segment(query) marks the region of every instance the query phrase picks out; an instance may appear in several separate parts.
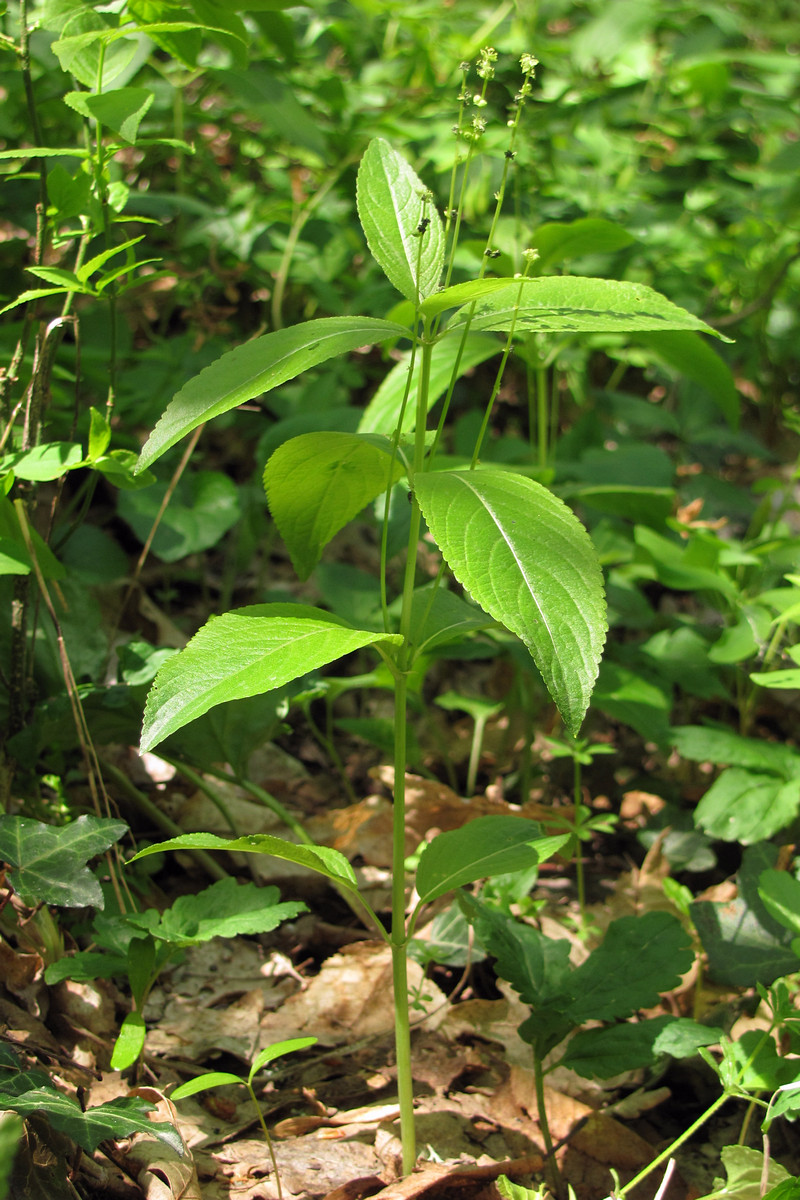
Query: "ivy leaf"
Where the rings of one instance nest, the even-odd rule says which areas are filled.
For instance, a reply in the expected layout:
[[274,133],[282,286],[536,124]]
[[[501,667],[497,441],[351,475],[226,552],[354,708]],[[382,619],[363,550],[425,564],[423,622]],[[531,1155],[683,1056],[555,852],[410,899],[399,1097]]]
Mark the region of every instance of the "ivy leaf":
[[0,818],[0,858],[11,867],[10,881],[23,899],[67,907],[93,906],[102,909],[104,902],[99,883],[86,865],[88,861],[102,853],[127,832],[128,826],[122,821],[85,815],[63,827],[50,826],[26,817],[5,815]]
[[485,611],[524,640],[569,731],[576,735],[586,710],[597,674],[607,627],[601,569],[589,536],[570,509],[540,484],[507,471],[477,470],[433,472],[415,477],[415,491],[425,519],[452,572]]
[[[432,202],[424,202],[427,189],[408,163],[385,139],[375,138],[369,144],[361,160],[357,178],[357,205],[359,218],[371,253],[390,281],[405,298],[415,303],[436,291],[444,262],[444,233],[440,218]],[[419,227],[424,217],[429,223],[422,233]]]
[[288,549],[296,572],[301,579],[306,580],[318,562],[324,547],[349,521],[404,474],[402,462],[392,457],[390,443],[370,436],[329,431],[300,435],[282,444],[270,458],[264,472],[264,485],[272,515]]
[[251,605],[211,619],[178,654],[167,660],[158,672],[146,702],[141,747],[149,750],[169,735],[221,702],[251,697],[271,690],[354,651],[370,645],[400,645],[402,636],[351,628],[330,614],[310,606],[285,604]]
[[408,331],[403,325],[365,317],[331,317],[306,322],[293,327],[269,333],[235,348],[222,356],[185,384],[170,402],[142,450],[136,470],[147,467],[184,436],[201,424],[271,390],[316,365],[361,347],[400,337],[408,337]]
[[0,1087],[0,1107],[26,1116],[39,1112],[43,1113],[52,1127],[68,1136],[88,1154],[93,1154],[103,1140],[129,1137],[135,1133],[144,1133],[157,1137],[180,1155],[184,1153],[182,1140],[177,1130],[167,1122],[152,1122],[147,1115],[155,1106],[137,1098],[119,1098],[83,1111],[75,1101],[51,1087],[38,1087],[19,1094],[13,1094]]

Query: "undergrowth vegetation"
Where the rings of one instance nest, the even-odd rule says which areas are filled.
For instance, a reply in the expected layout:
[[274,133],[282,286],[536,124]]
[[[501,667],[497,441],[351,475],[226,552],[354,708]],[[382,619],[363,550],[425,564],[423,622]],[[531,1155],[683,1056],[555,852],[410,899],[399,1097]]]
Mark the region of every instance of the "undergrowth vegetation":
[[[799,54],[790,6],[590,3],[324,1],[310,6],[211,0],[25,0],[0,5],[1,349],[0,546],[1,864],[0,1196],[108,1194],[89,1163],[126,1161],[120,1140],[149,1132],[176,1161],[187,1158],[181,1106],[152,1108],[167,1084],[178,1101],[220,1086],[248,1092],[269,1150],[268,1196],[281,1196],[280,1166],[261,1105],[278,1057],[317,1045],[317,1031],[254,1042],[232,1064],[153,1051],[154,994],[180,961],[217,938],[250,938],[266,956],[288,945],[308,976],[332,959],[334,926],[378,939],[392,965],[394,1048],[385,1055],[400,1124],[396,1173],[409,1176],[419,1159],[413,1030],[437,982],[454,1010],[503,994],[519,1015],[541,1158],[537,1193],[500,1178],[501,1195],[647,1196],[676,1187],[675,1162],[696,1195],[797,1197],[800,1162],[785,1131],[800,1110],[800,1029],[795,1001],[800,945],[800,753],[795,732],[800,681],[800,547],[797,265]],[[677,1069],[709,1095],[679,1125],[671,1112],[645,1160],[582,1189],[551,1126],[552,1085],[611,1113]],[[696,1184],[682,1155],[728,1106],[738,1129],[718,1135],[711,1177]],[[91,1036],[64,1003],[70,987],[111,1007],[110,1028]],[[383,806],[388,814],[376,860],[349,834]],[[204,798],[204,821],[182,816],[176,796]]]

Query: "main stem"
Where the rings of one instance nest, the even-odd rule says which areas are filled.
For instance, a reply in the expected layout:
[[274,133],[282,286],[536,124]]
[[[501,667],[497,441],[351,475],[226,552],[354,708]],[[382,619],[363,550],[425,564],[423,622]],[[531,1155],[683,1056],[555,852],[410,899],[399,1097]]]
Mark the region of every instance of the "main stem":
[[[418,542],[421,525],[421,513],[416,497],[411,495],[411,515],[403,589],[400,629],[404,639],[395,674],[393,851],[392,862],[392,923],[390,940],[392,957],[398,1099],[400,1110],[403,1174],[411,1174],[416,1162],[416,1146],[411,1059],[407,961],[408,936],[405,917],[405,779],[407,751],[407,704],[408,672],[412,664],[413,654],[410,637]],[[414,459],[414,474],[423,470],[425,461],[425,433],[432,347],[427,326],[422,343],[422,354],[416,416]]]

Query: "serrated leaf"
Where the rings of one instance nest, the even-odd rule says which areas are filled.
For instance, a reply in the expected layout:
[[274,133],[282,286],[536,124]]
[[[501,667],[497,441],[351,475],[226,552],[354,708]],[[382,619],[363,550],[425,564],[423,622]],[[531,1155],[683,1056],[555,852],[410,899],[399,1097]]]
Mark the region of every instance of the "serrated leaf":
[[159,670],[147,698],[142,736],[142,750],[149,749],[217,704],[267,692],[358,649],[373,645],[402,645],[402,636],[350,628],[325,611],[302,605],[268,604],[249,606],[211,619],[178,654],[169,659]]
[[533,657],[545,683],[570,732],[576,735],[589,702],[605,640],[606,620],[602,576],[596,552],[587,533],[571,510],[540,484],[509,472],[477,470],[435,472],[415,477],[415,488],[420,507],[436,542],[455,576],[484,610],[523,640]]
[[[701,1200],[766,1200],[763,1187],[764,1179],[764,1155],[761,1151],[745,1146],[734,1145],[724,1147],[721,1152],[721,1159],[727,1175],[727,1183],[715,1178],[712,1191]],[[768,1164],[767,1184],[770,1189],[775,1189],[789,1178],[787,1170],[771,1158]]]
[[167,1122],[151,1122],[147,1114],[156,1107],[138,1098],[120,1098],[82,1111],[77,1102],[53,1088],[40,1087],[14,1096],[0,1087],[0,1108],[10,1109],[24,1116],[39,1112],[44,1113],[50,1125],[70,1138],[89,1154],[93,1154],[103,1140],[129,1137],[135,1133],[149,1134],[164,1142],[180,1155],[184,1152],[182,1140],[177,1130]]
[[646,285],[621,281],[572,276],[538,278],[526,281],[514,280],[491,294],[480,297],[454,315],[448,327],[453,328],[469,320],[472,332],[509,330],[512,326],[518,331],[574,333],[688,330],[708,333],[726,342],[731,340]]
[[[308,909],[303,902],[280,902],[278,889],[274,887],[260,887],[253,883],[239,884],[232,877],[217,881],[199,893],[181,896],[162,915],[157,924],[145,926],[154,938],[168,942],[176,946],[187,946],[202,943],[216,937],[229,937],[269,932],[285,921]],[[130,924],[137,925],[137,915],[128,916]]]
[[568,837],[543,838],[541,828],[536,822],[511,816],[487,816],[476,818],[458,829],[438,834],[425,848],[420,858],[416,876],[416,886],[421,902],[428,902],[465,884],[496,875],[524,869],[544,860],[566,844]]
[[[359,218],[371,253],[390,281],[407,299],[415,303],[430,295],[437,288],[444,262],[444,233],[440,218],[432,202],[423,202],[427,189],[408,163],[384,138],[374,138],[361,158],[357,179],[357,205]],[[423,233],[417,232],[423,217],[430,222]]]
[[[499,352],[503,348],[498,341],[488,336],[469,335],[462,346],[462,335],[441,338],[432,349],[427,395],[428,411],[446,391],[456,367],[460,376]],[[359,432],[374,432],[392,435],[397,427],[403,398],[407,386],[411,352],[407,352],[383,380],[364,411],[359,422]],[[416,391],[422,355],[417,353],[402,424],[402,433],[412,432],[416,423]]]
[[357,885],[355,874],[346,857],[337,850],[323,846],[292,843],[269,835],[254,835],[231,839],[222,838],[212,834],[197,833],[184,835],[150,846],[136,854],[130,861],[171,850],[190,849],[214,850],[271,855],[297,864],[319,873],[348,888],[355,889]]
[[96,120],[100,126],[107,127],[131,144],[135,143],[140,123],[152,104],[155,97],[153,92],[148,89],[140,87],[122,87],[98,94],[83,92],[67,93],[63,98],[66,103],[85,118]]
[[[570,943],[565,939],[555,939],[547,937],[531,926],[518,921],[510,915],[488,907],[475,899],[466,892],[461,892],[457,898],[469,921],[474,924],[483,946],[496,960],[497,975],[509,982],[520,995],[522,1001],[540,1012],[550,1001],[564,998],[564,990],[570,971]],[[565,1035],[573,1026],[568,1021],[564,1028]]]
[[264,335],[233,349],[207,367],[180,389],[168,406],[141,452],[137,470],[147,467],[184,436],[201,424],[247,401],[265,393],[314,366],[355,349],[408,335],[408,329],[395,323],[364,317],[331,317],[312,321]]
[[690,936],[676,917],[669,913],[656,911],[637,916],[619,918],[610,923],[602,943],[592,952],[587,960],[572,972],[568,985],[570,999],[568,1014],[576,1026],[591,1020],[614,1020],[629,1016],[639,1008],[649,1008],[658,1003],[660,994],[677,986],[683,974],[690,969],[694,959]]
[[23,898],[66,907],[103,906],[103,896],[98,882],[86,865],[88,861],[102,853],[127,832],[128,826],[122,821],[85,815],[63,827],[54,827],[26,817],[3,815],[0,819],[0,858],[11,866],[10,881]]
[[325,545],[369,503],[399,479],[404,472],[403,463],[392,456],[390,442],[381,447],[372,437],[330,431],[303,434],[283,443],[270,458],[265,468],[263,482],[272,515],[288,549],[296,572],[302,581],[307,579],[318,562]]
[[587,1078],[607,1079],[624,1072],[652,1066],[664,1053],[676,1058],[684,1058],[693,1055],[699,1046],[715,1045],[723,1032],[688,1019],[662,1016],[634,1023],[629,1022],[608,1028],[597,1028],[578,1032],[570,1041],[560,1064]]

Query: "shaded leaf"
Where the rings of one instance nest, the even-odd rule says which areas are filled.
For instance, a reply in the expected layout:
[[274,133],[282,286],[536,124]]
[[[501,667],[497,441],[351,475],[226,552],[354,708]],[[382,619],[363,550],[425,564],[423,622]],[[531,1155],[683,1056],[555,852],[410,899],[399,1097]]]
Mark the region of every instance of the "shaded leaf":
[[85,815],[63,827],[50,826],[26,817],[5,815],[0,818],[0,858],[11,866],[10,881],[24,899],[68,907],[94,906],[103,909],[103,896],[98,882],[86,865],[88,861],[102,853],[127,832],[128,826],[122,821]]
[[713,838],[748,845],[767,840],[792,822],[800,809],[800,777],[788,782],[777,776],[757,773],[737,767],[730,767],[721,773],[704,795],[694,813],[695,825]]
[[265,469],[263,481],[272,515],[288,549],[298,576],[304,580],[312,573],[327,542],[367,505],[404,474],[402,461],[392,457],[390,442],[380,446],[373,438],[342,432],[325,431],[301,435],[283,443],[270,458]]
[[587,960],[573,971],[568,984],[570,999],[568,1014],[576,1026],[590,1020],[614,1020],[629,1016],[638,1009],[654,1007],[661,994],[677,986],[694,961],[691,938],[679,920],[670,913],[656,911],[637,916],[619,918],[610,923],[602,943],[592,952]]
[[551,856],[566,844],[568,837],[542,837],[541,827],[535,822],[512,816],[498,816],[478,817],[457,829],[439,834],[426,846],[420,858],[416,876],[416,886],[421,902],[428,902],[467,883],[497,875],[527,868]]
[[630,1022],[609,1027],[579,1031],[570,1041],[561,1063],[584,1077],[606,1079],[627,1071],[644,1068],[655,1064],[660,1056],[667,1054],[678,1059],[692,1056],[698,1047],[716,1044],[723,1032],[694,1021],[665,1015],[634,1023]]
[[217,881],[199,893],[181,896],[164,912],[156,924],[137,922],[137,914],[128,915],[128,921],[134,926],[140,924],[150,932],[154,938],[166,941],[176,946],[194,945],[218,937],[231,937],[241,934],[253,934],[269,932],[282,922],[308,910],[303,902],[280,902],[278,889],[272,886],[262,887],[253,883],[239,884],[233,877]]
[[152,1122],[147,1115],[155,1106],[137,1098],[120,1098],[82,1111],[77,1102],[53,1088],[45,1087],[34,1088],[21,1094],[11,1094],[0,1086],[0,1107],[14,1111],[24,1116],[39,1112],[43,1113],[52,1127],[68,1136],[89,1154],[93,1154],[103,1140],[129,1137],[135,1133],[149,1134],[164,1142],[180,1155],[184,1153],[182,1140],[177,1130],[167,1122]]
[[271,855],[300,865],[324,875],[342,885],[355,889],[356,879],[353,870],[345,856],[338,851],[328,847],[293,843],[266,834],[227,839],[211,834],[197,833],[184,835],[150,846],[136,854],[130,861],[171,850],[190,849],[214,850]]
[[408,335],[408,329],[395,323],[363,317],[331,317],[306,322],[291,328],[271,332],[233,349],[207,367],[180,389],[168,406],[142,450],[137,470],[147,467],[184,436],[201,424],[245,402],[265,393],[314,366],[360,347]]

